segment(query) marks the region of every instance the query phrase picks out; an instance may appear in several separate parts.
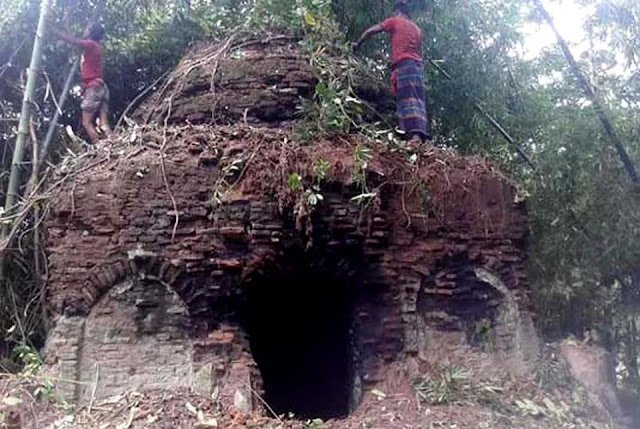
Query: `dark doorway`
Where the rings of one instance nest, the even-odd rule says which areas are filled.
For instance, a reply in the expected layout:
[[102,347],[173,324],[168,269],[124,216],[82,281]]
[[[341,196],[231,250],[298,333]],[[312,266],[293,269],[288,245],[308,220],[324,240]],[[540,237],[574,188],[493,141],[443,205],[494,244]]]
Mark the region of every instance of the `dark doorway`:
[[331,272],[310,272],[301,268],[255,279],[248,285],[248,303],[247,326],[253,355],[260,369],[264,381],[265,399],[278,415],[292,413],[298,418],[331,418],[345,416],[349,413],[353,359],[350,344],[350,331],[352,307],[351,288]]

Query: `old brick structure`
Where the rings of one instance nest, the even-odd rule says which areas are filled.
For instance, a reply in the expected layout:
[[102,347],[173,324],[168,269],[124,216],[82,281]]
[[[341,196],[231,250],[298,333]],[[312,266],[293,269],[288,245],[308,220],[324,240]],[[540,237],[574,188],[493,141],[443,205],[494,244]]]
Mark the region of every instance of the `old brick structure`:
[[[71,167],[75,172],[52,201],[48,224],[49,283],[48,300],[55,322],[47,343],[47,362],[60,379],[81,382],[59,383],[58,387],[67,397],[82,401],[110,396],[128,389],[188,387],[220,399],[222,404],[246,410],[261,408],[254,394],[261,393],[277,411],[295,411],[297,415],[326,417],[346,414],[357,405],[363,388],[382,381],[387,363],[433,358],[459,346],[483,348],[521,366],[536,352],[525,273],[527,221],[524,205],[517,201],[515,187],[484,161],[434,149],[413,166],[400,154],[385,147],[374,148],[371,160],[362,172],[352,156],[357,141],[321,142],[311,146],[291,145],[291,132],[266,127],[228,126],[175,127],[131,145],[129,135],[117,146],[97,152],[86,164]],[[332,171],[320,185],[323,201],[306,216],[289,188],[289,200],[276,191],[295,170],[310,178],[311,164],[321,157]],[[366,205],[358,201],[363,189],[352,178],[360,170],[374,196]],[[157,140],[167,139],[161,152]]]

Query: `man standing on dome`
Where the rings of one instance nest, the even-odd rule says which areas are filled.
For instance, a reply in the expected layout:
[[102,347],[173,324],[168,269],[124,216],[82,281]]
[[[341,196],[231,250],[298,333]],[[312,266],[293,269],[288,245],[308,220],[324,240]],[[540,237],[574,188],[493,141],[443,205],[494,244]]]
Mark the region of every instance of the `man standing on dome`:
[[427,99],[424,81],[424,67],[422,59],[422,33],[418,26],[410,19],[409,8],[405,1],[400,0],[395,3],[393,16],[366,30],[355,44],[356,49],[371,36],[385,31],[391,35],[392,53],[392,64],[391,91],[396,97],[397,104],[396,109],[400,128],[410,140],[411,144],[417,144],[431,140],[431,131],[427,113]]
[[[98,22],[88,24],[82,37],[78,39],[67,32],[60,31],[54,28],[53,33],[61,39],[80,48],[82,52],[82,70],[83,94],[81,106],[82,112],[82,123],[93,144],[97,143],[101,139],[95,126],[96,120],[100,120],[100,128],[107,136],[111,134],[108,118],[108,112],[110,97],[108,88],[103,79],[103,66],[100,42],[104,35],[104,29]],[[68,19],[65,15],[65,24]]]

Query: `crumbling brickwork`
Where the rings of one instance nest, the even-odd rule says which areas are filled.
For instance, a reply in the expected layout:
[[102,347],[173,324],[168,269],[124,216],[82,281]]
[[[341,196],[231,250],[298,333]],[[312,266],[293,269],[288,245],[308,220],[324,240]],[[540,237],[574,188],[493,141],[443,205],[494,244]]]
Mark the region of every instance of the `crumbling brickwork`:
[[[185,58],[175,72],[179,79],[160,93],[151,98],[137,113],[138,117],[162,122],[166,119],[172,124],[233,123],[237,122],[269,124],[273,126],[298,117],[301,97],[311,97],[317,81],[307,59],[296,44],[284,36],[284,41],[278,38],[265,42],[257,42],[231,49],[223,62],[218,58],[219,46],[198,50]],[[208,63],[207,67],[193,67],[197,63]]]
[[[116,387],[127,370],[139,375],[128,379],[137,386],[147,382],[145,374],[168,372],[149,386],[198,383],[203,391],[214,391],[215,372],[246,365],[246,378],[254,374],[256,386],[260,383],[242,325],[243,287],[254,275],[268,273],[271,266],[286,267],[291,248],[304,252],[299,246],[301,233],[270,198],[238,194],[215,208],[210,201],[211,185],[219,172],[215,166],[201,163],[207,145],[203,143],[200,151],[168,150],[168,182],[175,187],[179,219],[174,235],[175,216],[156,155],[149,153],[113,160],[110,166],[77,178],[72,192],[58,196],[49,219],[50,306],[54,313],[84,320],[83,335],[61,323],[58,330],[69,331],[69,347],[80,348],[79,379],[90,382],[96,362],[103,367],[102,390],[112,383]],[[497,175],[476,192],[479,197],[456,205],[445,216],[417,213],[412,201],[403,202],[401,186],[384,194],[379,206],[366,211],[351,200],[354,190],[338,183],[326,188],[325,199],[312,216],[313,259],[337,276],[350,278],[355,286],[353,315],[355,376],[367,383],[377,382],[380,366],[409,354],[428,353],[429,344],[422,327],[440,331],[457,331],[473,343],[483,325],[495,337],[496,350],[507,353],[516,350],[517,326],[499,321],[507,303],[529,319],[529,297],[524,273],[526,218],[522,205],[515,203],[514,189]],[[508,294],[475,275],[474,268],[487,269],[504,284]],[[61,365],[68,365],[67,354],[52,334],[51,357],[58,352]],[[111,382],[109,372],[126,352],[132,368],[117,368]],[[130,279],[137,276],[152,286],[130,288]],[[109,339],[119,323],[127,326],[113,340],[123,346],[114,346]],[[202,373],[196,366],[211,364],[203,389]],[[237,336],[238,348],[224,346]],[[156,358],[146,361],[146,350],[152,350]],[[486,221],[478,233],[479,212]],[[226,141],[226,146],[238,148],[239,141]],[[114,362],[105,361],[112,353]],[[161,328],[153,323],[162,319]]]
[[192,352],[188,344],[189,318],[187,309],[176,294],[159,283],[129,280],[110,289],[94,307],[84,323],[83,344],[79,357],[79,380],[84,383],[82,397],[90,398],[93,381],[98,380],[97,398],[106,397],[125,384],[136,390],[146,389],[189,386],[192,373]]
[[[123,389],[186,386],[220,399],[223,404],[246,410],[259,406],[252,392],[264,392],[260,366],[252,352],[252,317],[261,304],[279,306],[275,311],[288,313],[287,306],[308,306],[315,311],[314,302],[256,302],[249,291],[252,287],[271,288],[270,277],[281,280],[294,271],[300,288],[309,287],[304,276],[344,286],[349,363],[347,367],[350,409],[357,405],[362,388],[381,381],[385,364],[405,359],[439,354],[445,347],[435,339],[451,334],[470,347],[482,347],[525,364],[535,352],[528,285],[525,276],[527,220],[525,206],[517,201],[516,188],[488,163],[434,148],[412,166],[400,152],[376,146],[365,171],[354,165],[353,154],[357,141],[326,142],[289,149],[292,133],[267,127],[184,127],[164,134],[162,153],[151,135],[134,145],[97,153],[68,180],[53,199],[48,220],[49,285],[46,298],[57,321],[47,343],[47,360],[63,379],[87,382],[85,389],[62,383],[60,388],[67,397],[85,400],[92,395],[107,396]],[[303,217],[299,202],[287,200],[269,182],[287,185],[288,175],[297,170],[305,174],[316,159],[324,159],[332,172],[320,185],[322,201]],[[354,173],[363,174],[372,197],[361,204],[363,188],[353,180]],[[175,111],[190,119],[184,93]],[[254,89],[251,74],[242,85]],[[278,82],[293,76],[289,70]]]

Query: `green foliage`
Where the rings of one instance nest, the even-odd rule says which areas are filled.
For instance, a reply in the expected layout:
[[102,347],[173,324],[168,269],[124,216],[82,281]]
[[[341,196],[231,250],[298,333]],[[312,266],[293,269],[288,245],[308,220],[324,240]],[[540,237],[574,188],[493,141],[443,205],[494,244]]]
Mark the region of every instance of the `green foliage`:
[[19,376],[28,379],[34,380],[34,388],[32,394],[36,397],[44,397],[48,399],[54,398],[54,382],[48,378],[40,378],[43,362],[37,350],[32,347],[25,345],[19,345],[13,350],[22,364],[22,369],[19,374]]
[[354,161],[354,165],[352,173],[352,181],[355,183],[365,192],[367,191],[366,174],[366,170],[369,162],[372,158],[372,153],[371,149],[362,144],[360,144],[355,148],[353,156]]
[[39,374],[43,364],[39,354],[35,349],[26,345],[20,345],[15,348],[14,352],[22,363],[22,370],[20,374],[25,377],[34,377]]
[[255,5],[249,19],[252,28],[255,28],[261,31],[277,31],[302,35],[309,29],[314,29],[325,28],[327,19],[330,19],[331,13],[331,3],[327,0],[256,0]]
[[430,405],[441,405],[468,402],[488,403],[497,400],[497,396],[501,389],[485,382],[479,382],[473,379],[473,375],[460,368],[447,366],[441,369],[438,375],[432,376],[427,375],[413,382],[413,386],[420,400]]
[[303,189],[302,178],[299,173],[291,173],[288,180],[289,187],[292,191],[296,192],[299,191]]
[[362,63],[351,56],[350,45],[339,30],[329,2],[325,1],[316,1],[313,7],[308,6],[302,9],[305,26],[305,36],[302,42],[303,47],[310,57],[310,64],[315,69],[319,81],[315,89],[315,96],[313,100],[307,100],[302,103],[300,115],[305,119],[298,127],[298,134],[307,141],[319,135],[331,133],[346,133],[354,130],[360,132],[365,125],[356,120],[365,112],[363,103],[356,94],[355,88],[359,72],[363,72]]
[[330,171],[331,166],[329,162],[323,158],[319,158],[314,161],[313,166],[313,172],[315,177],[318,182],[325,180],[327,176]]
[[[315,183],[313,185],[306,187],[300,174],[296,173],[291,173],[288,179],[288,184],[291,191],[297,193],[302,193],[303,203],[310,208],[314,207],[324,200],[324,197],[321,193],[320,185],[326,176],[327,169],[320,172],[323,176],[317,175]],[[328,165],[323,167],[328,168]],[[305,214],[307,211],[305,208]]]
[[322,81],[316,85],[316,92],[318,111],[315,120],[331,129],[340,132],[348,132],[351,123],[351,119],[344,109],[342,99],[339,95],[343,95],[336,85],[326,83]]
[[595,13],[588,25],[600,38],[608,41],[618,52],[622,52],[626,59],[626,67],[640,65],[640,4],[634,0],[610,0],[599,2]]

